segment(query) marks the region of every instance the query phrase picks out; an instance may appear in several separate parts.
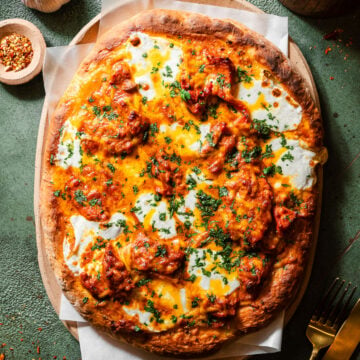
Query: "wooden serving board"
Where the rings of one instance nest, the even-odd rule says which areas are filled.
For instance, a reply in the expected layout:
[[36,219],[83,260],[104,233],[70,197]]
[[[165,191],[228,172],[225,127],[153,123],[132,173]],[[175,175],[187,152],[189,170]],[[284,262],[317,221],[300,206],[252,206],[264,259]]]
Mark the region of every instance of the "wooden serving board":
[[[40,211],[40,186],[42,170],[41,167],[44,150],[44,142],[48,129],[48,123],[49,121],[47,99],[45,98],[40,121],[39,126],[36,151],[34,189],[34,208],[36,231],[36,237],[38,253],[38,260],[40,271],[44,286],[51,303],[58,315],[60,311],[61,290],[46,256],[45,248],[43,240],[43,231],[41,226]],[[319,226],[321,203],[321,191],[320,191],[316,217],[314,223],[314,236],[308,262],[303,280],[294,300],[286,311],[285,318],[285,324],[289,321],[296,310],[300,302],[307,287],[311,272],[316,248]],[[312,74],[308,65],[300,50],[291,38],[289,38],[289,58],[295,66],[306,82],[313,98],[318,108],[320,108],[319,98]],[[92,43],[96,41],[101,15],[100,13],[83,27],[70,43],[69,45]],[[186,0],[190,2],[228,7],[259,13],[264,13],[262,10],[244,0]],[[64,325],[72,334],[78,340],[77,324],[73,321],[63,321]],[[318,179],[319,189],[322,189],[322,169],[318,173]],[[237,357],[236,360],[245,359],[245,357]],[[107,17],[107,13],[101,16]]]

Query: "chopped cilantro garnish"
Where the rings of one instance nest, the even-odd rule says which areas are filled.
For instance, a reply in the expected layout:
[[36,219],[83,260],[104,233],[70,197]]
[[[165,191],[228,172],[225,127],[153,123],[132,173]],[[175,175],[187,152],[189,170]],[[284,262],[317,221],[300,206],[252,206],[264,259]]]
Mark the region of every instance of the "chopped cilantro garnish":
[[222,201],[221,199],[216,199],[209,195],[203,192],[203,190],[199,190],[196,195],[196,196],[198,200],[196,207],[201,211],[201,215],[206,222],[208,221],[209,217],[213,216],[215,211],[217,211],[218,207],[221,205]]
[[144,279],[140,279],[137,283],[136,281],[136,286],[139,287],[143,286],[152,281],[152,279],[146,278],[142,278]]
[[87,199],[82,190],[76,190],[74,194],[74,195],[75,200],[78,204],[83,205],[85,204],[83,203],[87,201]]
[[268,176],[274,176],[276,173],[281,174],[282,174],[282,169],[281,167],[274,164],[270,165],[272,166],[265,167],[263,170],[263,173]]
[[294,160],[294,156],[289,152],[288,152],[284,154],[281,158],[282,161],[287,161],[285,160],[292,161]]
[[213,133],[211,132],[207,134],[206,135],[205,137],[211,147],[215,147],[216,145],[213,141]]
[[270,135],[271,129],[271,127],[270,126],[266,124],[266,120],[261,120],[253,119],[253,127],[260,135],[263,139],[268,139]]
[[157,124],[158,123],[154,123],[150,124],[150,134],[153,138],[154,137],[156,132],[157,134],[159,131]]
[[158,245],[157,248],[157,250],[155,254],[155,257],[165,257],[166,253],[167,255],[167,250],[165,246],[162,245]]
[[163,323],[164,321],[165,320],[161,319],[161,315],[160,311],[155,308],[154,306],[154,302],[150,300],[147,300],[147,304],[144,308],[144,310],[153,314],[157,323]]
[[237,70],[238,82],[243,82],[250,83],[252,80],[251,76],[249,76],[247,70],[242,69],[239,67],[237,67]]
[[199,305],[200,298],[196,297],[194,297],[194,299],[192,301],[192,308],[198,307]]
[[223,197],[228,195],[228,191],[226,187],[223,186],[218,188],[219,193],[219,197]]
[[180,96],[182,100],[186,102],[186,101],[190,100],[191,97],[189,92],[188,91],[181,88],[180,91]]
[[115,169],[116,170],[114,166],[110,163],[108,163],[107,166],[112,173],[115,173]]
[[243,159],[244,159],[246,163],[250,163],[252,159],[254,159],[260,156],[261,152],[261,147],[257,146],[256,146],[250,150],[243,150],[241,154]]

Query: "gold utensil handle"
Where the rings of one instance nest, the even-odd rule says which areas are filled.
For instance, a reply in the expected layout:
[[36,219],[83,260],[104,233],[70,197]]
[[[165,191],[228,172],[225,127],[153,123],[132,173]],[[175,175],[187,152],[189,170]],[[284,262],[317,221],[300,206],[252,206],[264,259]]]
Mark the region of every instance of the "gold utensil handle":
[[318,353],[320,349],[315,347],[313,349],[309,360],[315,360],[317,357]]
[[349,316],[345,321],[334,340],[333,344],[330,347],[323,358],[323,360],[339,360],[337,359],[345,360],[349,359],[359,343],[360,339],[360,298],[353,308]]

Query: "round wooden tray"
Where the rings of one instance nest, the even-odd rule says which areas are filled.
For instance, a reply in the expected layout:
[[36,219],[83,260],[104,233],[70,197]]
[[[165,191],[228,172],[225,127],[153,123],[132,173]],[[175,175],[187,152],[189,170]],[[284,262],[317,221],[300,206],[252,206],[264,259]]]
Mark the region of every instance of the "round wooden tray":
[[[39,126],[36,152],[35,167],[34,192],[34,209],[36,228],[36,236],[38,252],[38,261],[41,274],[45,289],[53,307],[58,315],[60,310],[61,293],[61,289],[57,281],[47,258],[44,246],[39,207],[40,182],[41,178],[41,167],[44,149],[44,141],[47,130],[48,120],[48,108],[46,98],[45,98]],[[318,203],[316,218],[314,224],[314,237],[304,278],[294,300],[286,311],[285,318],[285,324],[289,321],[299,304],[306,289],[310,276],[315,253],[318,234],[321,204],[321,190]],[[319,99],[315,84],[309,67],[305,59],[300,50],[291,38],[289,38],[289,57],[291,61],[305,80],[313,98],[318,108],[320,109]],[[97,37],[101,15],[99,14],[83,27],[70,43],[69,45],[83,44],[95,42]],[[264,13],[262,10],[244,0],[186,0],[190,2],[234,8],[260,13]],[[72,321],[63,321],[64,324],[76,339],[78,339],[78,335],[76,322]],[[318,176],[319,189],[322,189],[322,170],[320,169]],[[243,357],[237,357],[238,360],[245,358]],[[107,16],[107,13],[101,16]]]

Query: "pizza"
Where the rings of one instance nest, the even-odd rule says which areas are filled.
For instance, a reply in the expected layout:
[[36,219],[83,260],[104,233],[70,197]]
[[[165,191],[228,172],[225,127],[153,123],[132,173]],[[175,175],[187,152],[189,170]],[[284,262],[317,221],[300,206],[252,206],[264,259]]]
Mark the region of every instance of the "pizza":
[[238,23],[214,19],[198,14],[158,9],[144,12],[113,28],[98,41],[91,53],[82,63],[56,108],[47,133],[41,183],[41,220],[48,257],[65,294],[85,319],[114,337],[159,354],[193,356],[217,350],[226,342],[263,327],[290,304],[300,285],[316,225],[314,216],[321,190],[317,178],[326,159],[320,115],[304,82],[288,59],[273,45],[260,35]]

